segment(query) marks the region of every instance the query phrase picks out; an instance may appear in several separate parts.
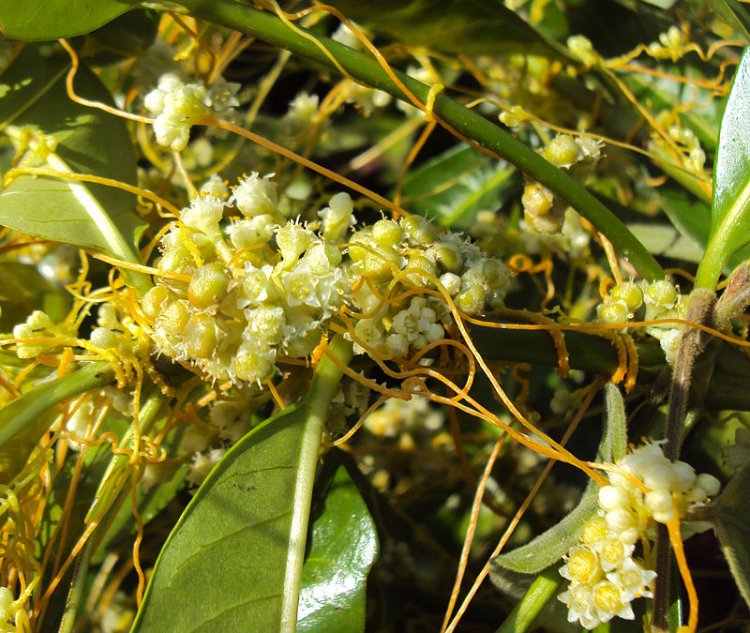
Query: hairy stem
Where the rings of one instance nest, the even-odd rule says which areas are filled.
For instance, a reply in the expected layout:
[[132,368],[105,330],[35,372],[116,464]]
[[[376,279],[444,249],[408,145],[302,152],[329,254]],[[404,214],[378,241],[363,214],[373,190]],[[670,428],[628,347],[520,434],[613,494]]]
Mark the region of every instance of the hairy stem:
[[[663,454],[673,461],[678,459],[683,438],[684,422],[688,405],[695,361],[702,351],[705,344],[703,333],[696,328],[688,328],[683,331],[674,364],[667,421],[666,443]],[[656,568],[657,576],[654,594],[653,630],[657,633],[665,633],[669,630],[668,621],[668,613],[670,598],[670,569],[671,565],[670,546],[666,526],[658,525],[656,552]],[[711,324],[716,295],[713,291],[703,288],[697,288],[691,293],[688,303],[686,320],[703,325]]]

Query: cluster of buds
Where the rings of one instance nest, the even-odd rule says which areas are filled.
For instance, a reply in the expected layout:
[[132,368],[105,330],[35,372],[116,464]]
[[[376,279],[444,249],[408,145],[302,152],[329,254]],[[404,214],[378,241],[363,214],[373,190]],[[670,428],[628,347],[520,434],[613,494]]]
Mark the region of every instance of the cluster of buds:
[[[443,338],[452,317],[446,300],[448,296],[458,309],[473,316],[502,306],[510,281],[510,270],[498,259],[487,257],[479,248],[456,234],[442,233],[423,217],[406,215],[398,221],[383,219],[352,233],[353,202],[347,193],[332,196],[328,206],[319,212],[320,221],[306,225],[286,220],[279,211],[278,191],[270,178],[253,174],[241,181],[230,196],[214,178],[180,215],[180,221],[161,239],[161,258],[155,263],[164,274],[142,300],[142,311],[153,323],[153,339],[160,353],[197,367],[213,379],[243,384],[262,383],[274,374],[277,357],[303,358],[309,356],[327,330],[327,325],[345,303],[361,315],[350,332],[358,351],[398,359]],[[242,217],[225,224],[224,213],[234,211]]]
[[[559,134],[548,143],[541,153],[545,159],[581,182],[585,180],[602,157],[600,142],[587,137],[575,137],[568,135]],[[538,233],[551,234],[559,232],[563,224],[565,211],[568,206],[566,202],[558,198],[545,186],[533,180],[525,185],[522,200],[525,221],[530,228]]]
[[[276,208],[278,195],[272,180],[253,174],[241,181],[228,202],[215,190],[197,198],[180,214],[181,223],[172,228],[161,241],[162,255],[156,266],[166,273],[145,296],[142,303],[143,312],[153,320],[153,339],[159,352],[196,366],[214,379],[243,383],[262,383],[274,374],[277,355],[299,358],[310,355],[322,336],[325,324],[342,303],[348,285],[341,267],[341,252],[320,233],[299,224],[285,221]],[[221,224],[225,210],[234,207],[243,216],[225,227]],[[343,203],[351,215],[352,202],[345,193],[331,201],[333,206]]]
[[[647,443],[627,455],[616,464],[617,468],[609,474],[609,484],[599,489],[599,512],[586,523],[576,544],[570,549],[559,572],[569,582],[568,589],[558,597],[568,608],[568,619],[590,629],[615,617],[630,619],[635,618],[631,603],[637,597],[652,597],[651,586],[657,574],[643,560],[635,557],[634,552],[639,541],[648,542],[654,538],[654,524],[685,518],[690,509],[703,504],[719,491],[719,481],[708,473],[697,474],[689,464],[681,461],[672,462],[665,456],[659,443]],[[694,524],[694,531],[700,530],[704,525]]]
[[209,89],[200,83],[185,84],[176,74],[169,73],[161,76],[158,83],[158,87],[147,94],[144,103],[147,110],[156,116],[154,123],[154,131],[158,144],[176,152],[184,150],[188,143],[191,127],[200,120],[211,115],[224,116],[239,104],[236,95],[239,89],[239,84],[229,83],[220,78]]
[[[354,233],[349,240],[348,250],[353,278],[362,278],[366,283],[358,284],[353,292],[353,302],[363,315],[354,328],[355,350],[373,352],[385,358],[404,358],[413,350],[419,350],[445,336],[445,327],[453,321],[445,300],[446,293],[459,310],[470,315],[478,315],[488,310],[500,308],[510,287],[511,275],[506,265],[498,259],[487,256],[479,247],[452,233],[442,233],[430,222],[421,216],[407,215],[398,221],[383,219]],[[416,289],[444,293],[442,297],[427,293],[414,296],[409,292]],[[390,300],[385,295],[392,297],[406,296],[401,300]]]
[[[669,280],[660,280],[649,282],[644,280],[637,282],[629,281],[618,284],[611,290],[602,303],[597,306],[597,317],[599,322],[608,324],[625,323],[633,319],[652,321],[660,319],[673,319],[684,318],[686,313],[686,299]],[[649,326],[646,331],[659,340],[668,362],[673,363],[676,353],[681,330],[673,324]]]

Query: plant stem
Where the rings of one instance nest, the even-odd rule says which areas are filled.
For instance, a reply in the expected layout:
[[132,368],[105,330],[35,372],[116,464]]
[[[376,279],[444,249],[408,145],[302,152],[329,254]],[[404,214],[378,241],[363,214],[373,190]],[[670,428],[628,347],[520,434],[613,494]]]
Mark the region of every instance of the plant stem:
[[522,599],[513,609],[501,626],[497,629],[496,633],[523,633],[531,627],[539,614],[556,592],[561,584],[561,578],[555,569],[541,573],[533,582]]
[[300,410],[305,412],[304,419],[298,422],[304,425],[299,453],[296,478],[297,482],[294,496],[296,500],[293,507],[287,560],[283,591],[286,598],[282,604],[282,622],[281,633],[293,633],[295,629],[302,569],[316,470],[319,460],[322,435],[331,401],[335,395],[343,373],[329,356],[335,357],[339,363],[347,366],[352,356],[352,344],[338,335],[327,347],[327,355],[323,356],[317,365],[311,386],[300,404]]
[[[656,260],[619,219],[581,185],[541,157],[538,153],[491,121],[441,93],[435,97],[432,111],[448,129],[467,139],[494,156],[506,159],[532,178],[544,185],[574,208],[610,240],[620,256],[627,258],[643,277],[653,280],[664,276],[663,270]],[[336,70],[342,69],[357,81],[386,92],[399,99],[411,102],[380,64],[370,56],[299,27],[291,28],[276,16],[230,0],[181,0],[180,4],[196,17],[246,33]],[[393,74],[424,104],[428,101],[430,87],[394,69]]]
[[[686,328],[682,334],[675,360],[670,393],[665,447],[663,452],[667,458],[673,461],[679,457],[683,434],[683,425],[688,405],[695,361],[701,353],[705,343],[702,331],[694,328]],[[656,570],[657,576],[654,593],[653,630],[658,633],[668,631],[668,613],[670,598],[670,573],[671,561],[669,540],[666,527],[660,523],[657,531],[656,554]],[[703,325],[711,323],[716,297],[714,292],[705,288],[696,288],[689,296],[686,320]]]

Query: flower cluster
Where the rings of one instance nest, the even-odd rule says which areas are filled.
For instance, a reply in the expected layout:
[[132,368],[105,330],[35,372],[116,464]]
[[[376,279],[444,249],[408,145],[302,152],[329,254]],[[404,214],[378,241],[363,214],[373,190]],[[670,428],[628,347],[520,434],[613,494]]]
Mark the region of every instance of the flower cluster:
[[186,84],[175,74],[169,73],[161,76],[157,88],[147,94],[144,102],[147,110],[156,116],[154,123],[154,131],[158,144],[177,152],[184,150],[189,140],[190,128],[201,119],[210,115],[222,115],[239,105],[236,95],[239,89],[239,84],[228,83],[220,79],[209,88],[199,83]]
[[32,359],[43,353],[53,353],[59,350],[60,340],[76,336],[76,327],[68,322],[57,324],[43,311],[35,310],[28,317],[25,322],[15,325],[13,329],[13,336],[16,340],[16,355],[22,359]]
[[[601,143],[587,137],[576,137],[560,134],[551,140],[541,153],[549,162],[583,182],[588,176],[601,158]],[[529,227],[536,232],[548,234],[557,233],[562,227],[565,211],[568,206],[566,202],[558,198],[547,187],[533,180],[525,185],[522,200],[524,211],[524,218]]]
[[[634,318],[650,321],[659,319],[684,318],[686,311],[686,299],[669,280],[660,280],[649,282],[644,280],[639,282],[627,281],[616,285],[597,308],[597,319],[603,323],[625,323]],[[680,330],[671,324],[649,326],[646,331],[659,340],[668,362],[673,363],[676,353]]]
[[[194,365],[213,378],[243,384],[262,383],[274,373],[277,356],[302,358],[310,355],[326,330],[326,325],[345,303],[361,314],[351,332],[358,354],[366,351],[387,358],[403,358],[444,337],[452,318],[444,296],[449,295],[459,310],[474,316],[501,306],[510,282],[510,271],[500,260],[488,257],[475,245],[455,234],[441,232],[424,217],[406,215],[398,221],[383,219],[352,233],[353,201],[347,193],[336,194],[318,214],[320,221],[307,225],[286,220],[278,210],[280,200],[272,179],[254,173],[240,182],[230,195],[216,179],[209,181],[199,197],[180,213],[180,222],[161,239],[161,257],[156,264],[164,274],[142,300],[143,313],[153,321],[153,337],[158,351],[176,360]],[[233,208],[241,217],[226,225],[223,214]]]
[[615,617],[630,619],[635,618],[631,603],[637,597],[652,597],[650,587],[657,574],[642,560],[633,556],[639,540],[651,540],[654,522],[663,523],[683,518],[691,507],[702,504],[719,490],[719,480],[708,474],[697,474],[689,464],[679,461],[673,462],[666,458],[659,443],[647,443],[617,462],[617,469],[609,474],[609,485],[599,488],[599,512],[586,523],[576,544],[570,549],[559,573],[569,581],[568,589],[558,597],[568,608],[568,619],[590,629]]
[[[144,313],[153,320],[153,338],[159,352],[196,366],[215,379],[244,383],[262,383],[274,373],[277,355],[299,358],[309,355],[320,340],[324,325],[340,307],[348,284],[340,266],[342,253],[324,237],[325,230],[320,234],[302,225],[285,221],[276,208],[278,198],[275,185],[270,179],[253,174],[240,182],[228,202],[210,190],[192,201],[190,206],[181,212],[181,223],[170,230],[161,241],[162,256],[156,265],[166,274],[141,302]],[[243,216],[225,227],[221,224],[224,212],[231,205]],[[352,203],[347,194],[340,194],[331,201],[333,207],[344,207],[351,215]]]
[[390,300],[385,295],[400,297],[415,289],[439,290],[449,295],[458,309],[469,315],[478,315],[488,310],[500,308],[510,287],[511,275],[506,265],[498,259],[489,257],[477,246],[453,233],[440,233],[432,223],[419,216],[406,215],[399,222],[383,219],[354,233],[348,243],[352,277],[366,280],[353,291],[353,302],[364,316],[354,326],[355,351],[375,352],[385,358],[404,358],[410,350],[419,350],[445,336],[445,327],[453,321],[443,297],[429,295],[409,296],[401,300]]

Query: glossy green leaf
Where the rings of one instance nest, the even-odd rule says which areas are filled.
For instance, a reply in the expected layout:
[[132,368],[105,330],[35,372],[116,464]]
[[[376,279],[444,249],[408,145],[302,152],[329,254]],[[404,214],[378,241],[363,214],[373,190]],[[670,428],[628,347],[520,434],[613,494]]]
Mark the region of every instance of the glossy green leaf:
[[366,581],[367,575],[378,554],[378,541],[374,522],[356,486],[343,465],[339,465],[328,479],[320,499],[313,505],[311,517],[313,521],[308,552],[303,569],[298,614],[297,631],[307,633],[353,633],[364,631]]
[[[729,22],[734,24],[740,33],[746,37],[750,37],[750,12],[746,6],[744,6],[740,0],[710,0],[710,4],[715,11]],[[703,2],[698,3],[698,0],[693,0],[693,4],[703,6]]]
[[714,198],[711,213],[711,229],[705,255],[698,268],[695,286],[713,290],[721,273],[732,254],[750,241],[750,55],[746,49],[736,70],[734,81],[722,120],[714,172]]
[[[536,574],[557,563],[576,540],[583,526],[596,511],[598,507],[598,485],[590,481],[576,507],[558,523],[526,544],[505,554],[501,554],[493,560],[493,566],[501,574],[506,570],[528,574]],[[605,389],[605,401],[606,407],[603,436],[598,449],[597,459],[606,462],[612,462],[624,456],[627,446],[626,420],[623,397],[617,387],[608,382]]]
[[750,460],[747,460],[731,479],[712,508],[711,514],[715,532],[718,538],[734,579],[746,603],[750,606]]
[[477,212],[484,210],[495,210],[513,194],[520,191],[520,180],[515,168],[505,163],[494,160],[466,145],[460,144],[432,159],[412,172],[405,181],[402,193],[402,203],[410,211],[424,215],[444,226],[465,229],[469,227]]
[[364,0],[335,0],[331,3],[347,17],[380,33],[384,33],[411,46],[422,46],[442,51],[469,55],[522,53],[564,57],[562,51],[550,43],[513,11],[499,2],[484,2],[480,0],[442,0],[438,6],[429,0],[418,0],[405,3],[398,0],[385,0],[379,3],[375,12],[371,2]]
[[[67,96],[63,80],[68,66],[67,58],[41,55],[39,46],[28,46],[0,79],[0,89],[5,95],[0,101],[0,128],[6,131],[31,129],[57,139],[57,148],[47,156],[44,166],[59,171],[92,174],[131,184],[136,183],[136,162],[127,128],[122,120],[98,110],[74,103]],[[26,234],[95,250],[126,261],[140,262],[135,250],[136,237],[143,225],[135,212],[135,196],[115,188],[61,179],[21,175],[0,192],[0,223]],[[109,94],[93,73],[82,67],[76,77],[75,87],[80,94],[90,99],[111,103]]]
[[7,37],[22,40],[52,40],[80,35],[95,30],[138,4],[135,0],[0,0],[0,10],[2,32]]
[[[342,373],[326,356],[318,365],[313,383],[305,398],[254,429],[231,449],[211,472],[177,523],[159,557],[143,603],[133,626],[133,632],[178,631],[182,633],[197,631],[291,632],[295,629],[300,582],[314,477],[324,419]],[[351,355],[351,344],[337,338],[328,349],[346,364]]]
[[78,48],[79,56],[91,65],[99,66],[114,63],[129,57],[142,57],[153,44],[156,37],[161,16],[156,10],[133,10],[121,15],[110,22],[83,37],[73,40],[72,44]]

